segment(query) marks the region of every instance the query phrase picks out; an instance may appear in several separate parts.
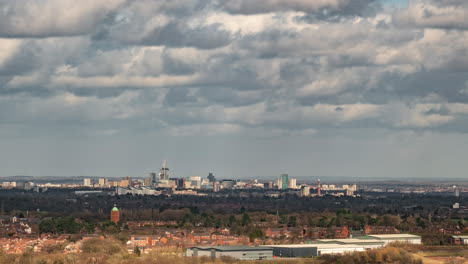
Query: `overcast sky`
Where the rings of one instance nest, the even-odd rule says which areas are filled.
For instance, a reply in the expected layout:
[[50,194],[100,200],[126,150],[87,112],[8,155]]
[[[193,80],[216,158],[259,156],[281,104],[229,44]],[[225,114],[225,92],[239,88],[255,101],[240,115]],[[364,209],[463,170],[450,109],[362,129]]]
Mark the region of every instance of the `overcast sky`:
[[399,0],[125,0],[0,0],[0,176],[21,175],[49,175],[144,176],[153,171],[166,159],[174,177],[205,176],[212,171],[218,178],[272,176],[286,173],[295,176],[400,177],[468,177],[468,0],[414,0],[409,3]]

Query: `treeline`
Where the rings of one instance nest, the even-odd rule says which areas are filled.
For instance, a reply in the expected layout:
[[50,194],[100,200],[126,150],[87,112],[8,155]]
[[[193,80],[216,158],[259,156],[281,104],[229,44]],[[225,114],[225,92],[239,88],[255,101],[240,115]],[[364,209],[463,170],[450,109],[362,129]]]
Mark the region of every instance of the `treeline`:
[[40,222],[39,227],[39,232],[44,233],[61,234],[94,233],[98,229],[103,232],[108,233],[116,233],[120,231],[120,228],[121,227],[110,221],[97,222],[87,221],[70,216],[66,216],[62,217],[53,217],[45,218]]
[[[37,211],[70,215],[80,213],[87,213],[98,219],[107,218],[109,210],[116,204],[131,211],[132,220],[156,220],[156,213],[160,208],[167,209],[198,207],[201,213],[208,210],[223,214],[237,213],[242,206],[249,211],[268,211],[284,213],[300,212],[313,212],[336,211],[342,208],[346,208],[356,212],[361,212],[381,215],[389,214],[413,217],[417,215],[425,216],[431,213],[433,219],[447,216],[446,208],[450,208],[455,202],[468,203],[468,197],[459,198],[447,196],[438,196],[411,194],[386,194],[386,197],[336,197],[330,196],[301,198],[294,195],[287,195],[279,199],[256,196],[252,193],[244,192],[250,197],[238,197],[235,191],[231,197],[222,197],[210,196],[206,197],[190,196],[133,196],[129,195],[121,196],[98,195],[82,196],[75,195],[73,190],[52,189],[45,193],[35,193],[16,190],[0,191],[0,201],[3,201],[5,213],[10,214],[15,211],[28,211],[32,214]],[[147,212],[141,209],[150,209]]]

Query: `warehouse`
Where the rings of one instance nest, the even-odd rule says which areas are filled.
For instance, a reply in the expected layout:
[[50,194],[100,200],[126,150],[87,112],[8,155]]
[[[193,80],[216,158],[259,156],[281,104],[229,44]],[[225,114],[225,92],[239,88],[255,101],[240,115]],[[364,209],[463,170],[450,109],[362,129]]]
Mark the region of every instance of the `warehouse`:
[[273,248],[273,255],[276,257],[311,257],[318,256],[317,245],[303,244],[299,245],[277,245],[267,246]]
[[358,238],[354,239],[350,238],[351,239],[323,239],[315,240],[314,243],[318,243],[339,244],[349,244],[358,245],[362,246],[367,249],[374,249],[379,247],[383,247],[385,245],[385,241],[380,240],[376,239],[366,238]]
[[364,246],[356,245],[321,243],[317,244],[310,244],[288,245],[269,245],[268,247],[273,248],[273,255],[276,257],[314,257],[329,254],[342,254],[350,252],[359,252],[367,250]]
[[406,234],[384,234],[380,235],[370,235],[366,237],[366,238],[379,240],[384,241],[386,245],[393,242],[403,242],[413,244],[421,244],[421,237],[416,235]]
[[187,249],[186,255],[195,257],[200,256],[206,256],[214,258],[218,258],[222,256],[226,256],[241,260],[254,260],[273,259],[273,249],[269,247],[260,247],[238,246],[215,246],[213,247],[192,247]]
[[341,239],[322,239],[310,241],[308,244],[288,245],[269,245],[268,247],[273,248],[273,255],[276,257],[312,257],[329,254],[341,254],[355,252],[361,252],[367,250],[383,247],[392,242],[405,242],[415,244],[421,244],[421,237],[419,236],[407,234],[394,234],[392,235],[374,235],[357,238]]

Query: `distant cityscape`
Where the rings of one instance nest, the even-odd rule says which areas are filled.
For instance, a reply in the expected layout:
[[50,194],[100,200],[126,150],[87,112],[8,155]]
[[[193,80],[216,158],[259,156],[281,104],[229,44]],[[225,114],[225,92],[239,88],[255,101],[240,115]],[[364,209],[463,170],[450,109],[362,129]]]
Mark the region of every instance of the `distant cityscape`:
[[323,183],[317,178],[304,179],[300,182],[287,174],[280,174],[275,180],[261,179],[251,179],[247,180],[233,179],[218,179],[214,173],[208,173],[207,177],[194,176],[179,178],[171,177],[169,168],[165,160],[158,173],[152,172],[146,177],[138,177],[134,178],[129,176],[120,179],[100,177],[81,177],[79,181],[75,180],[71,182],[69,178],[63,179],[56,177],[55,182],[36,183],[32,180],[4,181],[0,183],[0,187],[4,189],[21,189],[39,192],[45,192],[50,188],[75,188],[78,194],[98,193],[105,189],[113,189],[117,195],[159,195],[163,194],[182,195],[195,195],[204,196],[211,192],[217,192],[225,190],[265,190],[264,195],[268,197],[278,197],[285,192],[305,197],[309,196],[313,197],[325,194],[336,196],[356,196],[357,191],[384,193],[453,193],[456,197],[460,196],[460,192],[468,192],[468,187],[452,185],[448,183],[436,184],[413,184],[409,183],[377,181],[360,185],[353,183],[336,184],[336,180],[331,183]]

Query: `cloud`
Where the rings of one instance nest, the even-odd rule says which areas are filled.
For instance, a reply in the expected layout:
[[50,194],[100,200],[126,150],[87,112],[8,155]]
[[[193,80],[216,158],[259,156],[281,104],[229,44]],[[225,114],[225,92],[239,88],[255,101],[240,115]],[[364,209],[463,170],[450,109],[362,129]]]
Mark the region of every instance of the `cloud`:
[[186,24],[180,24],[176,22],[171,22],[161,27],[156,28],[150,32],[139,41],[138,42],[143,45],[154,46],[190,47],[194,47],[204,49],[211,49],[225,46],[229,44],[231,37],[230,33],[220,28],[220,25],[216,24],[192,28],[188,28]]
[[307,13],[316,13],[321,12],[323,16],[331,13],[343,15],[350,14],[356,15],[361,13],[372,4],[377,2],[373,0],[356,0],[352,1],[348,0],[318,0],[314,1],[302,0],[292,0],[288,1],[274,0],[265,0],[261,1],[251,0],[226,0],[222,1],[223,7],[229,12],[234,13],[251,14],[286,11],[301,11]]
[[395,18],[396,22],[400,25],[412,26],[426,28],[458,29],[463,30],[468,29],[468,12],[467,14],[468,4],[464,1],[452,1],[454,0],[436,1],[428,0],[426,1],[414,1],[407,9],[403,9],[399,12],[396,13]]
[[89,131],[117,131],[123,127],[136,130],[153,129],[179,135],[211,133],[257,135],[271,131],[271,135],[317,135],[324,131],[344,131],[363,127],[379,129],[466,132],[468,128],[462,124],[467,118],[468,112],[464,110],[467,103],[468,33],[464,29],[464,17],[468,9],[464,1],[420,1],[406,8],[382,8],[379,1],[364,0],[276,1],[235,0],[209,1],[48,1],[22,0],[15,2],[1,0],[0,37],[0,98],[5,102],[12,101],[24,106],[24,110],[6,102],[1,109],[6,123],[22,122],[34,126],[43,119],[45,123],[75,122],[87,124]]
[[84,0],[79,2],[70,0],[24,0],[12,1],[4,0],[0,2],[0,37],[15,38],[37,38],[59,36],[75,36],[90,33],[112,12],[122,4],[125,0],[104,0],[100,1]]

